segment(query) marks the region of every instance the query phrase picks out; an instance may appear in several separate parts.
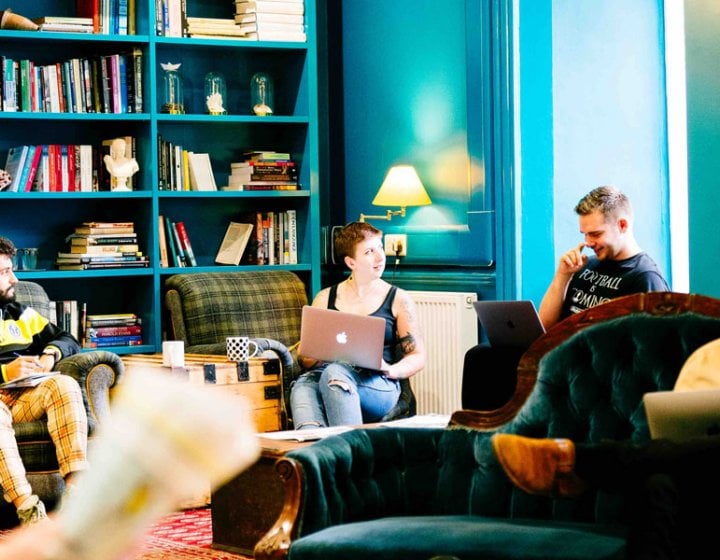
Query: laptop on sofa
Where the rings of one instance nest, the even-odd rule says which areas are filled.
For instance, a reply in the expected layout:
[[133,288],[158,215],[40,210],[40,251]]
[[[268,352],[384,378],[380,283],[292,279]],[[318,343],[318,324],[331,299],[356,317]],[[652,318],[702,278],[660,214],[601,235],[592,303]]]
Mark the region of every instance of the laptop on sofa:
[[664,438],[675,440],[685,440],[689,438],[707,435],[720,435],[720,389],[708,389],[706,390],[672,391],[662,391],[646,393],[643,398],[650,434],[653,439]]

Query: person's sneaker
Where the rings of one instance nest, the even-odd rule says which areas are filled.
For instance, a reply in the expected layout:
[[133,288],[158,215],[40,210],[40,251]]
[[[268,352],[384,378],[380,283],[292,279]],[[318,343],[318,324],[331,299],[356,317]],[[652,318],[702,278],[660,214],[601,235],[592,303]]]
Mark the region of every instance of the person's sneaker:
[[26,499],[17,510],[17,514],[21,525],[27,525],[39,522],[47,517],[46,509],[42,501],[38,497],[37,495],[32,495]]

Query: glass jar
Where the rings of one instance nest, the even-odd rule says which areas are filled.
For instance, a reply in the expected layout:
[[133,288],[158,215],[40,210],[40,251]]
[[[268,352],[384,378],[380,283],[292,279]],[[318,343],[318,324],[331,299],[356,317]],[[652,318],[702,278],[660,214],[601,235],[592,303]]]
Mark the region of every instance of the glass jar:
[[210,72],[205,75],[204,82],[204,89],[207,113],[211,115],[224,115],[228,113],[226,108],[227,102],[226,84],[224,76],[218,72]]
[[183,86],[182,77],[179,70],[181,63],[160,63],[164,72],[163,77],[163,102],[161,112],[172,114],[184,114]]
[[251,107],[254,114],[260,116],[266,116],[274,113],[274,88],[272,78],[267,74],[263,72],[259,72],[252,76],[250,85],[251,97]]

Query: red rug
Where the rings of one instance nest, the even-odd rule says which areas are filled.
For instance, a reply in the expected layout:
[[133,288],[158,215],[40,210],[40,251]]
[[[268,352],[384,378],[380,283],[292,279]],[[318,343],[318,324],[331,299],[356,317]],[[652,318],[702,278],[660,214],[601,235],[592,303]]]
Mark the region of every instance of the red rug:
[[[151,527],[144,538],[140,553],[136,556],[134,560],[156,560],[160,559],[185,560],[201,559],[208,560],[249,560],[253,557],[211,549],[212,537],[211,512],[210,508],[201,508],[182,511],[165,517]],[[0,543],[5,537],[8,531],[0,531]]]
[[211,549],[212,536],[211,515],[211,508],[201,508],[179,512],[166,517],[156,524],[152,526],[145,539],[143,551],[136,560],[176,559],[181,560],[199,559],[218,560],[244,560],[252,557]]

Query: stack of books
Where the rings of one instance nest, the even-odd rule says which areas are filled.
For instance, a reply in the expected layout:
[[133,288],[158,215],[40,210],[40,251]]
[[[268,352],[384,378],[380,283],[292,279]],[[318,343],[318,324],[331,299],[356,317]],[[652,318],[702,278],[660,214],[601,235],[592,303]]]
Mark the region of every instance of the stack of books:
[[59,252],[55,262],[58,270],[81,270],[149,267],[149,259],[139,249],[133,222],[85,222],[82,226],[76,227],[74,233],[68,236],[69,248],[68,252]]
[[103,348],[115,346],[136,346],[142,344],[142,328],[141,319],[133,313],[119,313],[115,314],[104,314],[86,315],[85,336],[83,343],[83,348]]
[[228,178],[228,186],[223,190],[244,191],[273,190],[298,190],[298,185],[296,164],[291,158],[289,153],[258,151],[245,153],[245,161],[231,163],[231,172]]
[[267,41],[307,42],[307,37],[304,22],[304,0],[253,0],[249,1],[235,0],[236,11],[234,20],[244,37],[255,40]]
[[190,37],[201,38],[212,38],[233,39],[250,40],[237,24],[236,26],[234,19],[214,18],[187,17],[187,32]]
[[32,21],[40,26],[38,30],[43,31],[80,33],[94,33],[93,21],[93,17],[76,17],[54,16],[42,16],[44,17],[34,18]]

